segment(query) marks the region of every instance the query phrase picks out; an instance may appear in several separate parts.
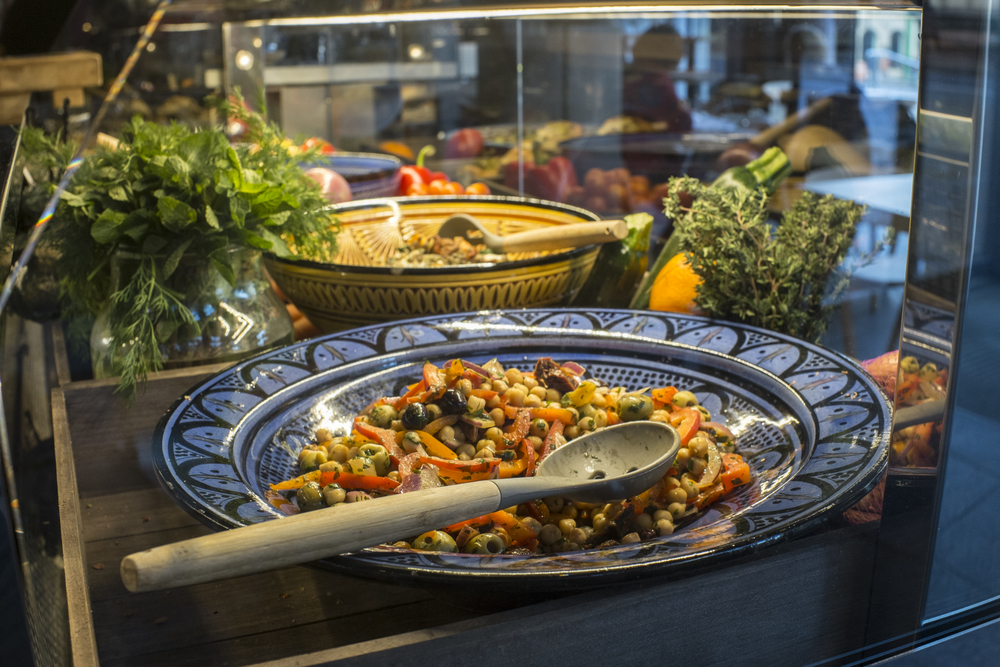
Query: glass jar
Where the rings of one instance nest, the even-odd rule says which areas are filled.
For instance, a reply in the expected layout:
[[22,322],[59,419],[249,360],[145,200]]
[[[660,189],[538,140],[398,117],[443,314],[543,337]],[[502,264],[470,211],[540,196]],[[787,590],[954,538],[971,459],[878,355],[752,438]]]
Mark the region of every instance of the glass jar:
[[[235,274],[235,284],[231,285],[207,257],[186,254],[166,282],[193,315],[194,323],[182,325],[161,337],[159,346],[165,369],[233,361],[253,355],[269,348],[294,342],[294,331],[291,319],[283,303],[271,286],[263,271],[259,251],[233,246],[227,251]],[[124,343],[113,350],[111,332],[112,303],[110,299],[97,317],[91,333],[91,356],[95,378],[116,376],[113,360],[127,352],[128,344]],[[139,255],[125,252],[114,255],[111,264],[113,290],[118,291],[133,276],[143,258]],[[161,270],[166,257],[156,257],[157,271]]]

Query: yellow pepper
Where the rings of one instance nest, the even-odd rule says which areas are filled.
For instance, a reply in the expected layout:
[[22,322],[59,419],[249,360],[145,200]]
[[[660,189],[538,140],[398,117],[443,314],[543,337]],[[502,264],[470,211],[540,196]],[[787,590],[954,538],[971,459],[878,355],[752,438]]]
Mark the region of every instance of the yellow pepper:
[[597,386],[593,383],[588,381],[584,381],[568,395],[570,403],[575,407],[580,407],[591,402],[596,392]]

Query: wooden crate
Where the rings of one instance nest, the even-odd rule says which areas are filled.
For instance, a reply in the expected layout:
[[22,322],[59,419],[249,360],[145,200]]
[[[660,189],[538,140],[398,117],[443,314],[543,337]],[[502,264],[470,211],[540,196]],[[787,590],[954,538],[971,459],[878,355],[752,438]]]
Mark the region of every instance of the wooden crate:
[[217,369],[206,367],[158,374],[131,410],[125,410],[113,395],[113,381],[70,382],[54,390],[52,403],[67,591],[74,663],[79,667],[95,665],[229,665],[400,664],[576,664],[591,657],[623,664],[659,664],[680,650],[701,665],[804,664],[852,650],[863,645],[876,533],[875,525],[830,529],[700,573],[673,580],[655,579],[539,602],[520,596],[506,601],[509,610],[496,613],[471,612],[445,603],[424,590],[343,576],[307,567],[297,567],[221,582],[137,595],[127,593],[119,578],[118,565],[125,554],[207,533],[206,529],[179,508],[153,481],[150,456],[151,431],[167,407],[187,389]]

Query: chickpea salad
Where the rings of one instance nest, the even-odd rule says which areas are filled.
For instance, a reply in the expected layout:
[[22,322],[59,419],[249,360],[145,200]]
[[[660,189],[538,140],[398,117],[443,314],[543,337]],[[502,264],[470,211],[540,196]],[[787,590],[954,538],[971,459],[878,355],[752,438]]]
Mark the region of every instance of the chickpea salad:
[[481,366],[460,359],[449,362],[442,368],[426,362],[421,380],[409,386],[403,396],[379,398],[355,418],[350,435],[334,436],[327,428],[315,431],[315,444],[303,447],[297,455],[301,475],[271,486],[270,502],[287,513],[319,510],[342,503],[372,500],[385,495],[481,480],[533,475],[537,467],[552,451],[585,433],[625,421],[648,420],[669,423],[680,433],[682,446],[671,469],[654,487],[632,498],[601,504],[572,502],[558,496],[542,499],[420,534],[392,546],[424,550],[487,555],[557,553],[643,541],[667,535],[717,500],[752,481],[749,464],[735,451],[735,438],[726,426],[715,421],[693,393],[669,387],[633,391],[605,386],[600,380],[586,378],[586,369],[573,362],[559,364],[546,356],[538,360],[532,373],[504,367],[495,359]]
[[474,245],[462,237],[446,238],[435,235],[420,243],[401,246],[396,255],[387,259],[387,266],[410,268],[428,268],[468,264],[497,263],[506,261],[506,255],[490,253],[485,245]]

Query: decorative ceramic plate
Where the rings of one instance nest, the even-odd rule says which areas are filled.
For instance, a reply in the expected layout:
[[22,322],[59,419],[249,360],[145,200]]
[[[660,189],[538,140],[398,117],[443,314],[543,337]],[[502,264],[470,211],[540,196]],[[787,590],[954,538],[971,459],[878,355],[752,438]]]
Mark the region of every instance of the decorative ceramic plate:
[[849,507],[875,485],[886,464],[891,410],[874,381],[852,361],[823,348],[764,330],[695,317],[639,311],[558,309],[484,312],[371,326],[305,341],[242,362],[193,388],[162,418],[154,440],[154,466],[164,487],[191,515],[219,530],[283,517],[264,497],[269,484],[297,475],[295,453],[318,427],[347,430],[356,414],[377,397],[397,394],[418,376],[424,360],[440,363],[459,356],[480,363],[497,356],[504,365],[530,369],[539,355],[578,362],[595,378],[634,389],[672,385],[694,392],[704,406],[736,433],[737,450],[751,463],[755,482],[712,506],[694,522],[670,536],[636,544],[552,555],[482,557],[378,547],[320,562],[335,569],[410,583],[462,583],[469,580],[542,590],[592,586],[705,563],[788,538]]

